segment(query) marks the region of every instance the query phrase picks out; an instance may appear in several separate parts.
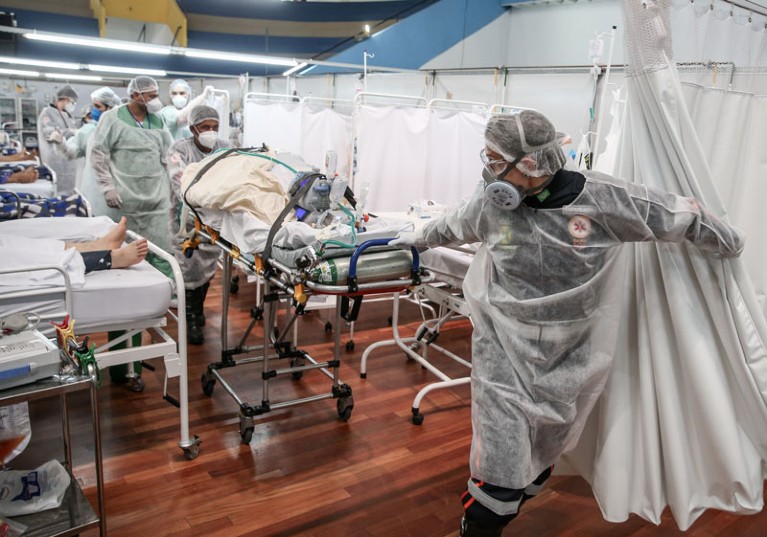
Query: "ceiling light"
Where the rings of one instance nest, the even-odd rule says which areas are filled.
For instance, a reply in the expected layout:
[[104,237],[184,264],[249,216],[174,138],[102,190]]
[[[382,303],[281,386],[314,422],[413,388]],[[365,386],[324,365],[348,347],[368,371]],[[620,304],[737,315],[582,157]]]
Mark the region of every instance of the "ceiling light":
[[50,61],[16,58],[14,57],[0,56],[0,63],[7,63],[21,65],[26,65],[43,67],[65,69],[74,70],[78,70],[81,68],[80,64]]
[[10,69],[0,68],[0,74],[15,75],[20,76],[35,77],[39,77],[41,73],[34,71],[26,71],[22,70]]
[[101,81],[102,77],[98,76],[82,75],[75,75],[64,73],[45,73],[45,77],[49,78],[58,79],[72,80],[91,81]]
[[119,73],[163,77],[167,76],[167,72],[163,70],[149,69],[101,65],[90,64],[86,67],[92,71],[97,71],[113,73]]
[[309,63],[303,62],[283,72],[283,76],[289,76],[301,70],[306,67]]
[[61,35],[62,34],[45,34],[33,32],[23,34],[26,38],[60,44],[66,44],[124,51],[168,55],[172,52],[169,47],[143,44],[144,43],[131,43],[98,38],[85,38]]
[[248,63],[255,63],[273,65],[278,65],[291,67],[297,64],[296,60],[292,59],[264,56],[241,54],[201,50],[188,49],[184,52],[187,57],[228,61],[232,61]]

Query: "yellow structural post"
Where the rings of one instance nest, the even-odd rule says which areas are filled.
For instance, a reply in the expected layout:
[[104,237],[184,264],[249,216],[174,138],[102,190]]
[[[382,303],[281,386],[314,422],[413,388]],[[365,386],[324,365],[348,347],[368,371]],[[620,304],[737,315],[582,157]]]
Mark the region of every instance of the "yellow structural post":
[[175,37],[177,45],[187,47],[187,19],[175,0],[90,0],[91,7],[94,17],[98,19],[100,36],[105,38],[106,30],[106,19],[110,17],[121,18],[143,22],[165,24]]

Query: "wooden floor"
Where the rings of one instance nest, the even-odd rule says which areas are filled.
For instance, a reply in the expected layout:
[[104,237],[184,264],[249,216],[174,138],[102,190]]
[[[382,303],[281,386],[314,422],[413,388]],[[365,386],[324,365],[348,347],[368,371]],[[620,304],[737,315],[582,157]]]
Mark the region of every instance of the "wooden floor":
[[[206,345],[190,347],[189,362],[191,431],[202,439],[200,455],[187,462],[177,444],[179,438],[178,411],[161,399],[164,366],[156,360],[157,372],[145,371],[146,390],[136,394],[106,380],[100,390],[108,530],[110,536],[166,536],[339,537],[343,536],[428,537],[456,536],[461,510],[458,496],[465,486],[470,442],[469,387],[433,391],[421,405],[426,419],[420,427],[410,423],[410,408],[417,391],[436,378],[393,347],[382,348],[369,360],[367,379],[360,379],[360,357],[370,343],[392,337],[385,319],[390,315],[390,301],[365,304],[354,332],[355,351],[342,351],[342,379],[352,387],[355,405],[350,421],[339,421],[334,400],[324,400],[273,411],[259,418],[250,446],[242,444],[238,426],[238,407],[218,383],[210,397],[202,394],[200,378],[208,363],[220,360],[220,285],[214,284],[207,300]],[[547,487],[506,530],[506,535],[539,537],[592,536],[767,536],[767,513],[743,517],[715,511],[705,512],[687,532],[680,532],[668,512],[659,527],[634,516],[620,525],[604,521],[587,484],[580,477],[554,476]],[[13,465],[19,468],[57,447],[56,408],[37,404],[32,408],[33,444]],[[320,360],[331,357],[333,336],[323,330],[331,311],[316,311],[299,319],[301,347]],[[298,381],[283,377],[270,383],[270,400],[274,402],[329,391],[329,379],[314,370]],[[74,418],[76,471],[93,499],[94,472],[87,420]],[[260,364],[246,364],[224,372],[243,398],[255,404],[260,403]],[[256,300],[253,286],[243,283],[233,302],[230,335],[240,337]],[[440,336],[439,343],[462,355],[469,355],[470,326],[456,321]],[[417,307],[407,305],[402,312],[403,334],[411,335],[421,319]],[[466,372],[460,366],[438,361],[448,374],[462,377]],[[86,399],[74,402],[87,414]],[[342,341],[349,339],[345,328]]]

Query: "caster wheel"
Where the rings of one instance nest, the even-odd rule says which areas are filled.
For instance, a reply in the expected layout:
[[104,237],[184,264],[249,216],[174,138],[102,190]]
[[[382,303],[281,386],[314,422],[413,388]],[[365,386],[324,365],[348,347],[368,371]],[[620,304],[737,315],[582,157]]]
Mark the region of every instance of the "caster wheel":
[[233,294],[237,294],[239,290],[239,284],[235,282],[231,282],[229,288],[230,293]]
[[347,397],[343,397],[338,399],[337,404],[337,409],[338,415],[341,421],[348,421],[351,416],[352,411],[354,406],[352,397],[351,396]]
[[[291,367],[299,367],[305,365],[305,360],[302,358],[292,358],[291,361]],[[304,371],[297,371],[291,373],[293,380],[299,380],[302,378]]]
[[133,377],[128,380],[126,385],[129,390],[138,393],[143,392],[145,388],[145,384],[142,378],[138,377]]
[[355,346],[355,345],[354,341],[351,341],[351,340],[346,343],[345,347],[348,352],[352,352],[354,350]]
[[248,427],[241,431],[241,435],[242,443],[245,444],[250,444],[254,431],[254,427]]
[[263,320],[263,309],[259,307],[255,308],[253,314],[253,318],[257,320]]
[[325,325],[324,329],[326,333],[328,333],[332,332],[333,328],[333,327],[332,323],[328,321],[328,322],[325,323]]
[[192,460],[196,458],[199,454],[200,447],[198,442],[193,445],[194,446],[183,448],[185,460]]
[[420,425],[423,423],[424,419],[424,415],[419,413],[413,413],[411,420],[414,425]]
[[215,377],[206,373],[204,373],[201,378],[201,382],[202,390],[205,395],[211,396],[215,385],[216,381]]

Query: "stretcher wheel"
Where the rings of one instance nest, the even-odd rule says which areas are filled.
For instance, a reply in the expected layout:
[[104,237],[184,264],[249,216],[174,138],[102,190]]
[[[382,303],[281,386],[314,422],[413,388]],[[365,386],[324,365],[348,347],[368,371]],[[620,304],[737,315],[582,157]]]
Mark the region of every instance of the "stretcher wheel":
[[[302,358],[292,358],[291,361],[291,367],[299,367],[305,365],[305,360]],[[298,371],[290,373],[294,380],[300,380],[303,375],[303,371]]]
[[212,395],[216,380],[213,376],[207,373],[203,373],[201,378],[201,382],[202,390],[204,394],[210,396]]
[[355,346],[355,344],[353,340],[351,340],[346,343],[345,347],[348,352],[352,352],[354,350]]
[[420,425],[423,423],[424,419],[424,415],[419,412],[418,409],[412,409],[413,414],[412,415],[411,420],[414,425]]
[[136,393],[143,392],[145,388],[145,383],[141,377],[133,377],[128,379],[126,385],[128,389]]
[[326,333],[328,333],[332,332],[333,328],[333,326],[331,322],[330,321],[326,321],[324,329]]
[[339,417],[342,421],[348,421],[351,415],[354,405],[353,399],[352,395],[347,397],[342,397],[337,400],[337,410]]
[[237,282],[233,281],[231,282],[230,283],[229,290],[231,294],[237,294],[239,290],[239,285]]
[[241,435],[242,443],[245,444],[250,444],[254,431],[254,427],[247,427],[241,431]]
[[251,315],[253,319],[258,320],[262,320],[263,318],[263,308],[259,306],[260,307],[254,307],[251,311]]

